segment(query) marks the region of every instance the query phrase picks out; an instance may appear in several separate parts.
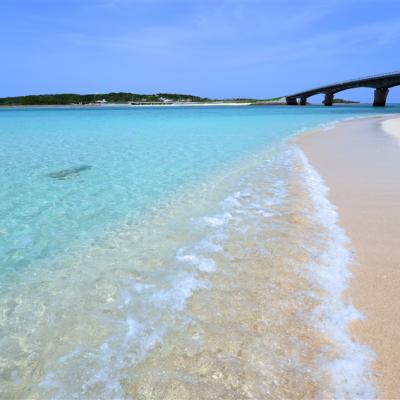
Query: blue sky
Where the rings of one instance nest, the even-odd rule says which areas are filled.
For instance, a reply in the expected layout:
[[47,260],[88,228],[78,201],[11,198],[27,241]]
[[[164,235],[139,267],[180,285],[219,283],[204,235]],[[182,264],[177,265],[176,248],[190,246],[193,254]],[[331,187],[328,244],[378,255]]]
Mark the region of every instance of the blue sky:
[[[0,73],[1,79],[0,96],[65,92],[91,93],[114,91],[128,91],[142,93],[171,92],[188,93],[212,97],[274,97],[339,80],[400,69],[400,0],[136,0],[0,0]],[[360,89],[343,93],[343,97],[371,100],[372,90]],[[400,101],[400,89],[392,90],[389,101]]]

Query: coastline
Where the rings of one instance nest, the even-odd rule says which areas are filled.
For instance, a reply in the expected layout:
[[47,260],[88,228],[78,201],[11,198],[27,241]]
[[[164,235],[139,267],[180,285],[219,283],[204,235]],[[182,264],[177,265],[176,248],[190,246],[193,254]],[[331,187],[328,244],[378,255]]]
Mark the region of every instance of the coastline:
[[[149,104],[141,104],[119,103],[115,103],[97,104],[93,103],[87,104],[73,104],[51,105],[0,105],[0,109],[31,108],[44,108],[42,109],[51,108],[81,108],[85,109],[89,108],[142,108],[173,107],[207,107],[214,106],[218,107],[223,106],[248,106],[253,105],[253,103],[247,102],[213,102],[201,103],[192,102],[188,103],[171,103]],[[275,102],[270,104],[275,105]]]
[[[223,149],[224,160],[198,175],[162,195],[159,202],[137,214],[112,214],[118,225],[65,247],[51,260],[41,260],[20,272],[18,281],[11,274],[0,303],[5,315],[11,315],[4,327],[3,351],[10,378],[1,382],[0,397],[11,398],[39,397],[142,398],[189,400],[199,398],[326,398],[373,399],[376,394],[370,347],[363,341],[353,341],[349,329],[350,322],[359,318],[359,313],[342,294],[348,288],[350,252],[347,233],[341,228],[337,209],[327,197],[328,187],[293,139],[294,127],[271,123],[269,131],[283,133],[242,152],[251,141],[250,129],[265,139],[264,118],[254,118],[258,124],[251,125],[248,118],[237,118],[238,129],[227,123],[236,111],[228,106],[222,113],[199,108],[196,112],[211,118],[200,132],[217,128],[220,135],[209,135],[192,145],[200,125],[176,124],[175,117],[160,124],[143,124],[158,118],[147,118],[134,121],[150,139],[142,149],[156,150],[136,163],[142,151],[126,155],[128,147],[137,147],[139,135],[131,135],[132,118],[110,118],[105,125],[105,113],[90,115],[90,128],[79,118],[60,118],[64,112],[49,111],[52,130],[31,112],[14,114],[28,118],[21,131],[27,149],[35,148],[37,136],[24,134],[27,125],[31,133],[43,133],[42,141],[52,143],[53,132],[65,126],[64,144],[71,154],[72,143],[87,144],[83,148],[97,156],[89,160],[67,159],[67,165],[93,165],[92,171],[63,180],[49,180],[49,172],[58,170],[59,157],[49,171],[48,148],[44,147],[42,170],[36,174],[46,190],[30,199],[15,184],[21,175],[11,176],[2,187],[11,187],[10,194],[24,195],[24,204],[43,205],[39,199],[64,197],[63,188],[79,195],[79,213],[67,212],[54,229],[78,219],[77,231],[93,229],[104,221],[99,217],[116,208],[132,212],[132,204],[124,204],[124,198],[139,197],[147,186],[125,169],[141,171],[145,180],[160,187],[165,183],[165,170],[158,170],[158,160],[167,158],[160,150],[169,145],[168,161],[178,161],[179,171],[167,166],[177,177],[185,165],[185,175],[199,156],[203,166],[218,159],[219,150]],[[328,136],[335,126],[331,116],[325,115],[319,118],[298,118],[300,126],[321,126]],[[20,147],[14,148],[15,135],[10,127],[9,144],[11,160],[19,160]],[[25,151],[27,171],[37,168],[37,154]],[[21,342],[29,340],[33,347],[15,348],[12,341],[17,337]],[[96,226],[80,224],[88,213],[96,218]],[[221,126],[211,115],[227,113],[228,117]],[[21,379],[11,379],[16,364]],[[241,114],[258,115],[249,108],[241,110]],[[163,118],[168,111],[152,109]],[[228,144],[239,139],[233,150]],[[36,187],[22,174],[29,187]],[[99,195],[100,207],[92,201]],[[139,190],[125,191],[136,184]],[[84,203],[82,187],[89,201]],[[358,118],[356,114],[349,113],[348,118]],[[99,146],[94,148],[93,136]],[[32,364],[38,373],[32,374]],[[30,167],[30,154],[34,164]]]
[[398,290],[400,283],[400,250],[396,239],[400,236],[400,215],[397,210],[400,199],[400,148],[395,137],[400,130],[400,118],[393,117],[373,117],[347,121],[299,136],[296,141],[306,155],[311,165],[316,168],[329,188],[328,198],[337,207],[339,215],[339,223],[351,240],[349,247],[353,254],[350,266],[353,276],[350,287],[346,294],[357,310],[363,314],[366,318],[351,323],[351,333],[355,341],[369,346],[376,354],[373,370],[379,398],[395,399],[400,397],[400,389],[398,383],[400,376],[400,346],[398,342],[398,334],[400,327],[400,316],[396,309],[398,305]]
[[[217,101],[213,102],[185,102],[152,104],[152,103],[147,104],[113,103],[97,104],[93,103],[83,104],[43,104],[21,105],[10,105],[0,104],[0,110],[5,109],[5,110],[12,109],[30,109],[34,108],[41,109],[47,109],[51,108],[60,109],[75,109],[79,108],[86,109],[93,109],[138,108],[174,108],[176,107],[181,108],[204,107],[253,107],[275,106],[292,107],[287,105],[286,102],[279,101],[257,102],[232,102]],[[369,103],[338,103],[333,106],[348,107],[369,106]],[[318,103],[310,103],[307,107],[318,106],[322,105]]]

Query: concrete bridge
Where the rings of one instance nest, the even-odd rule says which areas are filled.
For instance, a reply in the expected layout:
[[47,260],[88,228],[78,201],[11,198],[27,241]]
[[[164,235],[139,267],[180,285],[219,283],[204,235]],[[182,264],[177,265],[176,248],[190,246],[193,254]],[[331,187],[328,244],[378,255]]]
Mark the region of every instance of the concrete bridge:
[[389,88],[400,85],[400,71],[365,77],[336,83],[316,88],[286,96],[286,103],[289,105],[306,105],[308,97],[318,94],[324,94],[325,98],[323,102],[325,106],[332,106],[334,97],[335,94],[341,91],[354,88],[363,87],[374,88],[374,99],[373,106],[385,106]]

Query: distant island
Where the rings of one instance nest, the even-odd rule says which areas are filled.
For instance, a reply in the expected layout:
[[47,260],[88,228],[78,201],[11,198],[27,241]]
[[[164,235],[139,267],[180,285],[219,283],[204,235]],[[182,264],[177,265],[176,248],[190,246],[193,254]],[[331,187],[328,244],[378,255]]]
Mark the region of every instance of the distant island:
[[[170,105],[287,105],[285,97],[280,97],[265,99],[243,98],[219,99],[212,99],[193,95],[169,93],[145,94],[140,94],[125,92],[112,92],[101,94],[76,94],[72,93],[32,95],[0,98],[0,106],[86,106],[117,105],[141,105],[145,106]],[[355,104],[360,102],[337,98],[332,101],[336,104]]]
[[333,102],[335,104],[358,104],[361,102],[357,101],[348,100],[344,99],[338,98],[335,99],[334,97]]
[[0,106],[39,106],[82,105],[119,105],[147,105],[204,104],[284,104],[281,98],[263,99],[264,100],[249,98],[216,99],[184,94],[159,93],[157,94],[140,94],[125,92],[112,92],[101,94],[76,94],[72,93],[60,94],[29,95],[25,96],[8,97],[0,98]]

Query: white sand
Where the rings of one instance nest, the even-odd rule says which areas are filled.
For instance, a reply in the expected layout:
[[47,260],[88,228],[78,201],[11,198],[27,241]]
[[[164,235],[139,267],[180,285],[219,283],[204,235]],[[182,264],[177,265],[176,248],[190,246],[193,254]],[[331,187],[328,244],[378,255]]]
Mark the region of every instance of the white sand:
[[356,341],[367,344],[375,351],[377,357],[374,366],[375,377],[379,399],[400,399],[400,226],[400,146],[395,145],[400,140],[400,118],[386,117],[377,117],[340,123],[330,130],[316,132],[299,137],[298,142],[305,152],[312,165],[316,167],[330,188],[329,198],[338,207],[340,223],[352,241],[350,248],[354,253],[354,261],[352,268],[354,275],[349,293],[356,308],[365,315],[365,320],[352,323],[352,333]]
[[393,119],[388,119],[382,122],[381,125],[384,131],[391,135],[397,139],[399,140],[399,145],[400,143],[400,118],[391,118]]

